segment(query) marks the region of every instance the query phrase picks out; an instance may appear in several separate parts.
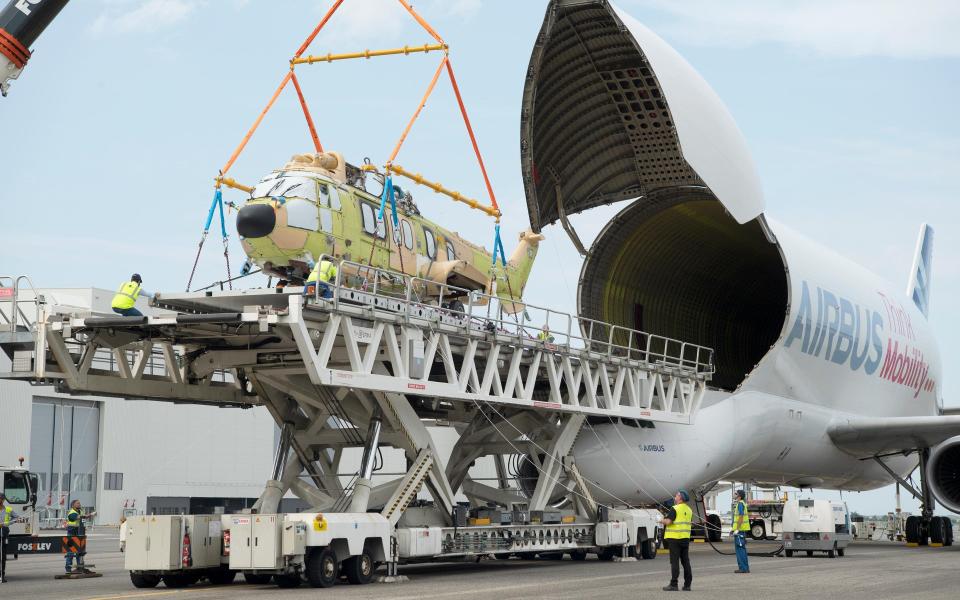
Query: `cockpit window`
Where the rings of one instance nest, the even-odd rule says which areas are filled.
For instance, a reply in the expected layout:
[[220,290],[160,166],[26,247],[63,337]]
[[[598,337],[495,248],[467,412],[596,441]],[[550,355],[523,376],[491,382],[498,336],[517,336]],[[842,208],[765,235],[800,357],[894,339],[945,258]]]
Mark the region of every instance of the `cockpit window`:
[[311,178],[292,176],[284,176],[262,181],[256,186],[251,194],[251,198],[271,197],[293,197],[302,198],[316,202],[318,200],[317,193],[317,181]]
[[334,210],[341,210],[341,203],[337,189],[331,184],[321,182],[319,183],[320,201],[321,206],[328,207]]
[[436,243],[434,233],[428,228],[424,227],[423,229],[425,237],[426,245],[426,250],[428,258],[432,259],[436,259]]
[[453,245],[450,241],[446,241],[446,251],[448,260],[452,261],[457,259],[455,249]]

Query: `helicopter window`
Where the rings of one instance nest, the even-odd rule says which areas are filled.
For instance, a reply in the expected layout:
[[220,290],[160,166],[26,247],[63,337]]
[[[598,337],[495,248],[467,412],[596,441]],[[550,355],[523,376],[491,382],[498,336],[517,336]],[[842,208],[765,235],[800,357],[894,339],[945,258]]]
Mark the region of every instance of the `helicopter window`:
[[431,230],[424,227],[424,233],[426,242],[426,246],[427,256],[431,259],[436,259],[436,242],[434,234]]
[[413,233],[412,228],[409,222],[405,220],[401,220],[401,225],[403,236],[403,243],[407,249],[413,249]]
[[322,206],[329,207],[335,210],[341,210],[341,205],[339,195],[335,187],[326,183],[319,183],[320,199],[320,203]]
[[363,230],[370,235],[375,235],[381,239],[385,238],[386,234],[385,229],[385,224],[377,219],[376,213],[373,206],[365,202],[360,202],[362,217]]
[[315,231],[318,229],[318,214],[316,205],[299,199],[294,199],[285,204],[287,215],[287,223],[291,227]]
[[19,472],[8,472],[4,474],[4,493],[9,504],[24,504],[28,503],[29,499],[27,480],[24,474]]
[[452,261],[457,259],[455,249],[453,245],[450,241],[446,241],[446,247],[447,259]]
[[379,197],[383,194],[384,188],[384,183],[383,176],[378,173],[370,173],[364,172],[364,180],[363,187],[366,192],[374,196]]
[[271,197],[295,197],[302,198],[316,202],[318,200],[317,195],[317,187],[316,180],[304,177],[292,177],[280,177],[266,181],[262,181],[256,186],[251,194],[251,198]]

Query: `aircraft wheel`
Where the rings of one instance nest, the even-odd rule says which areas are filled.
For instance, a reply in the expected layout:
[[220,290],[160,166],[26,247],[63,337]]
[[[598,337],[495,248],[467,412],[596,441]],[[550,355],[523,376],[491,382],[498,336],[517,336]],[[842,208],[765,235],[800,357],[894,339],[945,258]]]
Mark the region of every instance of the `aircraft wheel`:
[[944,544],[946,539],[946,532],[943,521],[940,517],[933,517],[930,521],[928,529],[929,533],[930,542],[937,544]]
[[707,516],[707,539],[711,542],[717,543],[721,541],[722,525],[721,519],[719,515],[712,514]]
[[919,543],[921,535],[921,518],[918,516],[910,516],[906,518],[905,531],[906,543]]
[[309,584],[313,587],[321,587],[325,588],[334,586],[339,576],[340,566],[335,553],[327,547],[322,549],[315,549],[309,553],[306,566],[306,574]]
[[131,583],[137,588],[154,588],[159,584],[161,580],[160,576],[154,575],[130,572]]
[[954,537],[953,524],[952,520],[948,517],[941,517],[944,523],[946,534],[946,540],[944,544],[946,546],[952,546],[954,541]]
[[350,583],[357,585],[370,583],[373,579],[375,568],[374,562],[368,552],[363,552],[361,555],[352,557],[344,561],[343,568]]

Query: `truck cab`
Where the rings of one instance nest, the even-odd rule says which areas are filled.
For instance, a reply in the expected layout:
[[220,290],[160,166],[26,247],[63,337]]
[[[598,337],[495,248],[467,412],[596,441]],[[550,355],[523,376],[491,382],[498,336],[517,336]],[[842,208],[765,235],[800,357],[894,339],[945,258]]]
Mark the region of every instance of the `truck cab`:
[[6,497],[7,503],[20,517],[11,523],[9,534],[12,540],[18,536],[26,536],[35,534],[38,529],[38,517],[35,509],[39,485],[38,476],[21,467],[10,467],[0,466],[0,475],[2,475],[2,491]]

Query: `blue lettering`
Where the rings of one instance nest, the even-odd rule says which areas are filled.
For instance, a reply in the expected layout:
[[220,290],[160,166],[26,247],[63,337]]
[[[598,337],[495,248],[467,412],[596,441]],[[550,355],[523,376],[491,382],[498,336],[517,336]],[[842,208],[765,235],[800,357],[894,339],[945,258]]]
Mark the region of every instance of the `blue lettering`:
[[808,286],[806,281],[802,282],[801,298],[797,316],[793,326],[785,342],[786,347],[791,346],[794,340],[802,338],[802,352],[807,353],[810,329],[810,324],[812,320],[811,309]]
[[882,335],[881,331],[883,327],[883,319],[879,312],[874,311],[872,316],[871,327],[871,343],[873,352],[873,356],[867,360],[864,366],[864,370],[868,375],[874,373],[877,369],[881,362],[883,351]]
[[[826,333],[820,340],[815,353],[818,357],[824,340],[827,339],[825,358],[829,358],[832,351],[833,341],[838,329],[840,318],[839,304],[835,296],[831,292],[824,290],[823,294],[824,304],[824,310],[822,314],[824,318]],[[828,309],[832,309],[832,317],[827,318]]]
[[[869,309],[865,308],[863,312],[863,319],[861,319],[861,313],[858,305],[856,308],[856,320],[855,331],[853,341],[853,347],[850,358],[850,366],[851,370],[858,370],[864,363],[871,345],[871,331],[870,327],[871,313]],[[861,342],[861,329],[864,335],[862,345]],[[860,326],[863,322],[863,327]]]
[[845,363],[849,357],[853,346],[853,338],[854,308],[851,302],[844,298],[840,298],[840,304],[839,321],[840,325],[838,330],[836,346],[831,358],[832,362],[839,364]]

